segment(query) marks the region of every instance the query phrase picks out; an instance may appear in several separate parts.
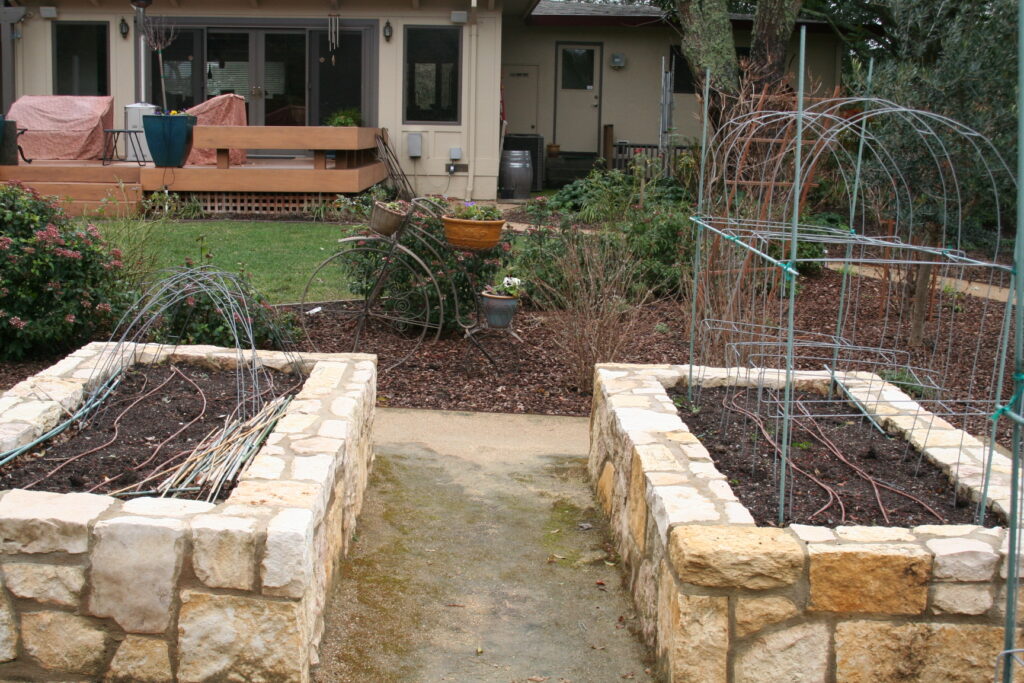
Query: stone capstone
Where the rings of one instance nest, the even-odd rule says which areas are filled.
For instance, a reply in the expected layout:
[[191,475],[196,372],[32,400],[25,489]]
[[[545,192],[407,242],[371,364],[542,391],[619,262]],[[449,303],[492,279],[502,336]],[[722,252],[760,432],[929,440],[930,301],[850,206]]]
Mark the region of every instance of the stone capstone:
[[736,635],[742,637],[756,632],[768,625],[784,621],[798,614],[798,610],[795,604],[788,598],[778,596],[776,597],[754,598],[740,598],[736,601],[735,612],[735,619]]
[[178,623],[178,682],[189,683],[213,680],[242,681],[254,683],[272,683],[307,680],[309,655],[303,636],[301,604],[297,602],[261,600],[257,598],[212,594],[188,590],[183,593]]
[[800,577],[804,564],[803,546],[786,530],[769,528],[714,526],[679,526],[672,529],[669,550],[677,574],[683,582],[715,587],[736,587],[760,590],[793,584]]
[[76,607],[85,581],[85,571],[81,567],[23,563],[8,563],[3,566],[5,583],[12,594],[19,598],[34,600],[38,602],[69,607]]
[[874,612],[892,614],[919,614],[925,610],[932,562],[931,554],[919,546],[874,544],[840,545],[811,544],[809,548],[810,558],[810,609],[822,611],[847,612]]
[[769,680],[775,683],[818,683],[827,680],[830,638],[829,627],[823,623],[806,623],[760,636],[741,648],[736,658],[733,683],[761,683]]
[[101,673],[106,655],[107,638],[104,632],[88,619],[64,612],[44,611],[24,613],[21,617],[21,632],[25,653],[37,661],[41,667],[49,670],[75,674],[94,675]]
[[963,538],[940,538],[927,541],[926,545],[934,554],[934,578],[961,581],[989,581],[993,576],[999,561],[999,556],[991,545],[983,541]]
[[192,555],[192,564],[197,577],[207,586],[219,588],[231,588],[251,591],[255,578],[256,531],[257,523],[253,518],[234,517],[222,514],[196,516],[191,522],[193,550]]
[[183,520],[167,518],[118,517],[98,523],[95,528],[96,541],[92,554],[90,613],[97,616],[114,618],[125,631],[132,633],[161,633],[170,625],[171,606],[183,559],[186,529]]
[[111,497],[82,493],[63,494],[15,489],[10,491],[0,499],[0,537],[4,553],[38,553],[63,552],[76,554],[87,552],[89,537],[89,525],[116,502]]
[[168,649],[167,641],[138,636],[128,635],[118,648],[108,670],[104,680],[113,683],[163,683],[174,680]]

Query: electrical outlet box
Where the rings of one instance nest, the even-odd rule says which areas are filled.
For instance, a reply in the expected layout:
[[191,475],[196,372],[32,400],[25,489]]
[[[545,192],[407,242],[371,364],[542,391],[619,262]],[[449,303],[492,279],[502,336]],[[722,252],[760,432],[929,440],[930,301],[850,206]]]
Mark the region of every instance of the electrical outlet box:
[[469,169],[469,165],[465,163],[450,163],[445,166],[449,174],[458,173],[466,173]]
[[406,139],[406,149],[407,155],[411,158],[420,158],[423,154],[423,137],[421,133],[408,133]]
[[449,151],[449,157],[452,162],[457,161],[462,159],[462,147],[451,147]]

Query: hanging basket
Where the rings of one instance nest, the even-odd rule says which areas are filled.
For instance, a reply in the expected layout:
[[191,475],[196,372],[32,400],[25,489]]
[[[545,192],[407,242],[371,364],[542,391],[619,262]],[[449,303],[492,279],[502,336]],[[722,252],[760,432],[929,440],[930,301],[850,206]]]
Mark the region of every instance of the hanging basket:
[[478,250],[484,250],[492,248],[497,245],[500,240],[502,230],[505,224],[505,220],[472,220],[460,219],[449,216],[442,216],[446,239],[452,246],[463,249]]
[[376,201],[373,206],[371,213],[369,226],[372,230],[380,235],[389,236],[395,233],[401,225],[406,215],[405,213],[389,208],[382,202]]
[[504,329],[510,326],[520,300],[516,297],[492,294],[487,292],[482,292],[480,296],[481,309],[488,327],[495,329]]

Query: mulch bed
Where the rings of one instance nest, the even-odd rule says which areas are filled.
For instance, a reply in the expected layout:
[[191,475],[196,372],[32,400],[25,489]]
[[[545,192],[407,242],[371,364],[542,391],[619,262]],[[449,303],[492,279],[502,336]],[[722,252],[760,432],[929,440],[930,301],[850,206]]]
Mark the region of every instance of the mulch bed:
[[[851,417],[857,410],[839,401],[823,403],[821,395],[795,391],[795,401],[804,401],[810,413],[820,417],[794,420],[789,460],[793,470],[787,485],[791,503],[786,522],[826,526],[855,525],[910,527],[923,524],[972,524],[974,508],[967,499],[956,497],[948,478],[903,440],[882,435],[865,418]],[[709,451],[717,467],[729,480],[733,490],[760,525],[776,525],[778,512],[778,456],[754,420],[722,404],[728,402],[757,415],[777,442],[781,431],[781,420],[767,416],[781,413],[781,404],[763,400],[759,409],[756,391],[724,387],[701,389],[690,405],[683,394],[677,396],[681,417]],[[812,424],[816,424],[849,463],[839,457],[824,445]],[[995,527],[1004,523],[990,512],[985,525]],[[877,495],[871,483],[856,472],[857,467],[879,485]],[[884,487],[893,487],[918,499],[919,503]],[[763,394],[779,399],[775,391]],[[930,513],[925,505],[933,509],[939,516]],[[832,495],[823,488],[831,487]]]
[[[164,465],[178,462],[212,431],[224,424],[225,417],[232,413],[237,403],[236,375],[235,371],[213,371],[185,365],[184,366],[136,366],[129,370],[121,383],[83,428],[72,428],[52,439],[37,451],[25,454],[0,469],[0,489],[19,488],[56,492],[83,491],[107,494],[145,479]],[[142,488],[151,490],[162,476]],[[221,491],[219,499],[227,498],[230,488]],[[204,410],[200,389],[207,402]]]

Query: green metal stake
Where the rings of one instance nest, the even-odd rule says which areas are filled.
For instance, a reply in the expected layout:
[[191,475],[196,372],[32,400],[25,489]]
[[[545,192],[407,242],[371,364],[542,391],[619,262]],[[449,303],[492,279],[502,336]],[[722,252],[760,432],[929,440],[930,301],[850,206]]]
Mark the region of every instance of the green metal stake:
[[[788,274],[789,294],[786,354],[783,424],[781,439],[781,456],[778,513],[778,523],[780,527],[784,524],[786,484],[792,413],[792,378],[794,359],[794,315],[797,278]],[[797,258],[797,243],[800,208],[802,161],[802,148],[804,105],[804,87],[806,47],[806,26],[802,24],[800,32],[800,43],[798,68],[797,109],[794,167],[793,198],[790,238],[790,264],[795,265]]]
[[[1014,351],[1014,395],[1016,399],[1010,409],[1020,416],[1024,389],[1024,319],[1021,314],[1024,310],[1024,288],[1021,284],[1019,275],[1024,264],[1024,195],[1024,141],[1024,60],[1024,3],[1018,3],[1017,62],[1018,66],[1017,101],[1017,140],[1018,144],[1017,165],[1017,231],[1014,249],[1014,275],[1013,282],[1016,301]],[[1020,508],[1021,442],[1021,422],[1014,418],[1012,434],[1012,468],[1009,525],[1009,552],[1007,572],[1007,592],[1004,629],[1004,650],[1009,651],[1015,648],[1017,613],[1017,598],[1019,579],[1018,537]],[[1003,683],[1013,683],[1014,657],[1004,654]]]
[[[866,128],[866,115],[861,121],[853,187],[851,199],[848,223],[852,234],[855,220],[862,168],[862,161],[865,142]],[[838,341],[842,335],[849,278],[849,267],[842,269],[838,314],[836,326],[836,342],[833,353],[832,368],[838,368],[839,345]],[[870,97],[873,77],[874,58],[869,58],[865,98]],[[852,259],[853,241],[847,243],[844,263],[848,265]],[[831,399],[832,393],[832,386],[830,382],[827,398]]]
[[[689,368],[689,376],[687,390],[687,397],[689,401],[693,402],[693,375],[697,309],[697,297],[701,251],[701,243],[703,236],[702,223],[696,220],[695,250],[692,268],[693,272],[691,296],[691,312],[688,362]],[[704,183],[706,170],[710,81],[710,68],[706,68],[703,95],[703,114],[701,148],[701,155],[697,209],[697,216],[703,218]]]

